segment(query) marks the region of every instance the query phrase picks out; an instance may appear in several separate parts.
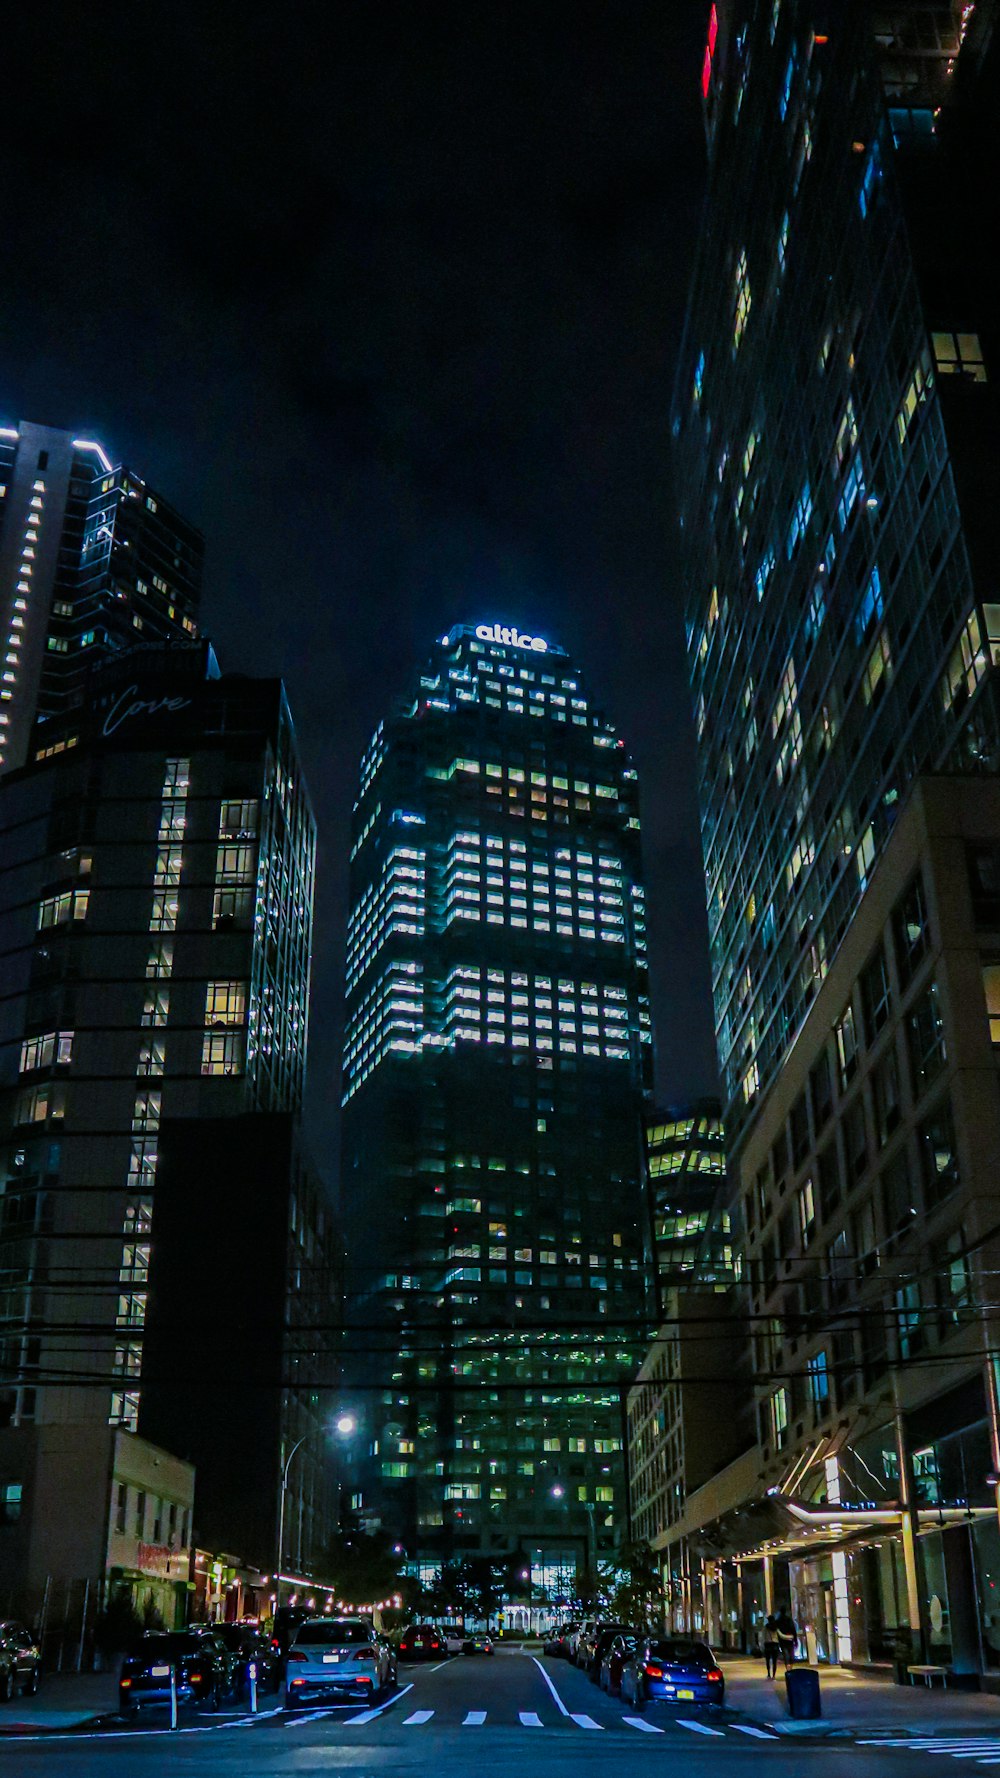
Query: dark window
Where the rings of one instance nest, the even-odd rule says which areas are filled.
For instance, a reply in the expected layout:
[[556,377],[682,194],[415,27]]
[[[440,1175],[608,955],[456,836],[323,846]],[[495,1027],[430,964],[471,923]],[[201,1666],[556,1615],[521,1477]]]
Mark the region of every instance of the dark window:
[[865,1388],[870,1388],[884,1376],[888,1367],[888,1338],[887,1317],[883,1308],[864,1313],[861,1318],[861,1330],[865,1383]]
[[931,982],[912,1007],[907,1020],[909,1047],[914,1096],[918,1098],[928,1085],[936,1078],[947,1059],[944,1030],[939,991],[936,982]]
[[774,1181],[779,1188],[784,1184],[788,1164],[787,1157],[787,1144],[785,1131],[783,1129],[772,1147],[771,1156],[771,1164]]
[[818,1157],[818,1171],[821,1218],[825,1221],[830,1216],[840,1200],[842,1188],[839,1153],[835,1135]]
[[841,1302],[850,1289],[852,1267],[848,1235],[846,1229],[841,1229],[829,1247],[827,1257],[831,1300],[834,1305]]
[[116,1514],[116,1532],[123,1534],[127,1531],[127,1511],[128,1487],[126,1483],[119,1483],[117,1487]]
[[925,894],[922,879],[919,874],[913,880],[895,910],[893,921],[900,984],[905,991],[930,948],[931,936]]
[[960,1182],[960,1176],[953,1121],[948,1101],[944,1101],[920,1127],[920,1141],[925,1207],[928,1211],[932,1210],[956,1189]]
[[818,1135],[828,1121],[832,1111],[832,1077],[828,1047],[824,1046],[810,1074],[810,1086],[814,1126]]
[[889,1048],[873,1073],[873,1091],[877,1137],[880,1145],[884,1145],[900,1122],[900,1093],[898,1065],[894,1048]]
[[789,1120],[789,1133],[791,1145],[793,1169],[797,1169],[804,1161],[809,1151],[810,1143],[809,1118],[806,1097],[802,1093],[793,1105]]
[[145,1491],[138,1491],[136,1497],[135,1528],[135,1535],[139,1540],[143,1540],[145,1536],[146,1496]]
[[879,946],[861,976],[862,1007],[867,1040],[870,1044],[886,1022],[890,1009],[890,986],[887,960],[883,944]]
[[916,1182],[911,1173],[910,1159],[907,1151],[904,1147],[894,1157],[882,1173],[882,1193],[884,1218],[886,1230],[894,1232],[912,1222],[916,1219],[919,1194]]
[[896,1292],[895,1302],[898,1340],[900,1355],[904,1359],[914,1357],[923,1350],[927,1342],[927,1330],[923,1312],[920,1283],[912,1279]]
[[845,1161],[849,1181],[853,1182],[863,1174],[867,1166],[867,1136],[863,1100],[859,1092],[849,1107],[843,1120]]
[[23,1484],[18,1481],[0,1483],[0,1524],[14,1524],[21,1516],[23,1497]]
[[38,462],[37,466],[40,471],[48,469],[49,461],[49,454],[48,450],[41,450],[38,455]]
[[295,1646],[325,1646],[371,1642],[373,1630],[361,1620],[336,1620],[332,1619],[315,1624],[307,1624],[301,1627],[295,1638]]
[[977,926],[993,929],[1000,928],[1000,848],[995,845],[976,845],[968,847],[968,864],[974,919]]
[[938,1277],[939,1305],[941,1331],[944,1336],[956,1325],[967,1319],[972,1306],[971,1277],[963,1228],[953,1230],[946,1243],[944,1268]]

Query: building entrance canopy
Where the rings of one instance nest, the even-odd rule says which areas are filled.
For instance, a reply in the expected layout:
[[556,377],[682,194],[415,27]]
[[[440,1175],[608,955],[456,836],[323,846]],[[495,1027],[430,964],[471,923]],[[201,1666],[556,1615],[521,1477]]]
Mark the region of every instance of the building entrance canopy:
[[[875,1532],[900,1530],[905,1512],[899,1502],[865,1503],[852,1505],[816,1504],[776,1493],[735,1508],[699,1530],[690,1538],[692,1549],[707,1560],[749,1560],[769,1556],[803,1555],[842,1546]],[[918,1534],[997,1517],[995,1507],[939,1506],[918,1509]]]

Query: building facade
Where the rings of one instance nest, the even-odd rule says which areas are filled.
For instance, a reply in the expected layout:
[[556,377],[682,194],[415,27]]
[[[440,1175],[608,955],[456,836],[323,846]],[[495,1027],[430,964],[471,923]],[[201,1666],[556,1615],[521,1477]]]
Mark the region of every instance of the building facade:
[[[208,1349],[214,1270],[225,1263],[216,1211],[224,1196],[236,1207],[231,1152],[253,1153],[246,1126],[295,1120],[301,1101],[306,1054],[315,833],[281,683],[220,676],[208,645],[193,643],[135,651],[92,672],[85,703],[49,716],[39,758],[7,775],[0,788],[5,863],[0,881],[0,946],[5,992],[0,1008],[0,1199],[3,1209],[3,1289],[0,1301],[3,1418],[13,1436],[22,1427],[94,1423],[143,1431],[147,1317],[153,1314],[158,1342],[150,1419],[170,1429],[163,1393],[183,1396],[193,1387],[176,1361],[193,1318],[201,1326],[203,1362],[222,1368],[223,1351]],[[320,1424],[314,1376],[283,1369],[290,1334],[272,1355],[271,1386],[284,1392],[271,1443],[303,1423]],[[286,1132],[279,1144],[284,1172],[273,1179],[247,1167],[247,1227],[297,1204],[295,1144]],[[160,1168],[170,1177],[169,1203],[188,1191],[188,1268],[154,1252]],[[270,1320],[284,1321],[296,1268],[294,1225],[260,1257]],[[307,1503],[321,1498],[322,1445],[312,1439],[291,1481]],[[206,1460],[206,1512],[211,1511],[212,1474],[205,1420],[184,1442]],[[238,1232],[231,1243],[247,1261],[246,1300],[252,1302],[255,1281]],[[236,1551],[270,1567],[275,1548],[269,1535],[264,1551]],[[200,1225],[213,1228],[213,1252],[198,1249]],[[225,1415],[219,1407],[214,1422],[220,1443]],[[253,1473],[259,1439],[245,1461]],[[220,1127],[232,1124],[232,1152]],[[175,1157],[187,1155],[181,1184]],[[231,1379],[219,1399],[235,1400]]]
[[725,1188],[726,1168],[725,1135],[718,1101],[705,1099],[687,1107],[653,1111],[646,1118],[646,1142],[655,1256],[660,1292],[663,1300],[671,1289],[731,1282],[733,1277],[733,1253]]
[[575,1593],[576,1572],[611,1543],[617,1516],[624,1525],[623,1394],[649,1327],[641,1114],[650,1076],[650,1028],[637,776],[614,726],[592,705],[575,667],[559,647],[496,625],[458,626],[440,640],[412,693],[379,728],[365,757],[354,822],[347,974],[342,1180],[356,1338],[383,1387],[365,1403],[368,1478],[358,1492],[426,1573],[466,1553],[512,1558],[512,1589],[541,1600]]
[[732,1310],[745,1328],[741,1448],[689,1495],[663,1543],[692,1627],[746,1647],[775,1603],[792,1603],[811,1659],[886,1661],[902,1652],[966,1671],[990,1671],[997,1468],[986,1290],[992,1238],[987,1183],[1000,1157],[983,983],[989,940],[972,907],[967,848],[988,843],[996,813],[998,644],[996,475],[1000,463],[995,282],[975,221],[996,180],[990,97],[997,55],[994,5],[736,0],[708,9],[703,76],[710,180],[674,413],[717,1036],[730,1155],[728,1199],[740,1269]]
[[806,0],[732,0],[711,9],[703,78],[709,146],[709,186],[673,417],[717,1033],[727,1128],[734,1148],[777,1072],[859,904],[908,786],[919,769],[994,770],[998,759],[993,664],[1000,654],[995,503],[987,491],[999,465],[994,387],[995,305],[976,276],[976,200],[986,200],[989,163],[980,156],[978,54],[992,7],[850,4],[835,8]]
[[16,428],[0,427],[0,634],[5,647],[0,687],[0,774],[20,767],[48,747],[73,745],[73,733],[43,733],[45,722],[78,705],[94,662],[139,644],[190,640],[196,635],[204,550],[202,536],[135,472],[113,462],[101,444],[52,427],[22,421]]

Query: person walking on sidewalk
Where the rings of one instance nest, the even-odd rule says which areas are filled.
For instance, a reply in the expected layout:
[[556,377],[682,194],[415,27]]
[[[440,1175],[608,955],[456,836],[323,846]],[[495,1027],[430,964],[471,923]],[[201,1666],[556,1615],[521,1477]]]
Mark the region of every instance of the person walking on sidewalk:
[[786,1669],[793,1665],[798,1634],[796,1625],[789,1611],[784,1606],[776,1618],[776,1631],[780,1652]]
[[776,1678],[780,1647],[778,1635],[778,1620],[773,1611],[766,1619],[763,1632],[763,1651],[767,1676],[770,1680]]

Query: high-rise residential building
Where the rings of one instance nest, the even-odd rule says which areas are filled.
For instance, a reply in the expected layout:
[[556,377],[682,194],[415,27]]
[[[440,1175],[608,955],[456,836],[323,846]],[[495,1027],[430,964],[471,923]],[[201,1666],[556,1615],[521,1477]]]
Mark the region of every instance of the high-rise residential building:
[[996,307],[981,277],[978,214],[985,190],[978,76],[994,5],[821,4],[819,0],[726,0],[710,9],[703,75],[709,150],[708,190],[673,418],[716,1019],[727,1133],[734,1148],[775,1076],[864,894],[909,784],[919,769],[995,770],[998,754],[994,664],[1000,657],[995,501],[988,490],[998,465],[995,393]]
[[615,726],[593,705],[577,668],[559,646],[508,627],[459,624],[435,644],[425,670],[375,734],[365,755],[354,816],[348,941],[342,1175],[351,1287],[347,1352],[358,1351],[377,1388],[362,1406],[369,1472],[358,1490],[360,1509],[389,1526],[425,1573],[467,1552],[514,1558],[513,1588],[542,1598],[574,1591],[574,1571],[612,1538],[616,1512],[624,1525],[622,1394],[649,1332],[641,1110],[650,1080],[651,1041],[637,775]]
[[710,177],[674,415],[718,1043],[730,1153],[728,1199],[741,1275],[732,1306],[753,1337],[742,1342],[742,1448],[690,1495],[661,1542],[685,1628],[750,1647],[767,1610],[790,1600],[812,1660],[927,1660],[968,1673],[998,1664],[992,1593],[998,1546],[995,1479],[1000,1470],[988,1178],[1000,1162],[1000,1103],[994,1062],[998,727],[997,474],[1000,469],[996,277],[979,220],[995,189],[996,5],[734,0],[710,8],[703,72]]
[[[45,722],[79,704],[86,678],[95,661],[136,644],[189,640],[195,636],[204,549],[202,535],[136,473],[114,462],[100,443],[48,426],[23,421],[16,427],[0,427],[0,622],[4,656],[0,687],[0,774],[20,766],[57,743],[55,733],[43,733]],[[72,728],[59,736],[65,746],[75,740]]]
[[[0,786],[4,854],[0,885],[0,1127],[2,1431],[1,1474],[52,1424],[102,1422],[163,1440],[188,1425],[182,1457],[202,1459],[209,1482],[212,1450],[229,1444],[240,1414],[247,1428],[233,1503],[257,1476],[273,1528],[261,1547],[235,1551],[272,1569],[278,1496],[274,1467],[279,1446],[319,1427],[324,1337],[304,1339],[301,1323],[329,1331],[336,1304],[328,1285],[335,1253],[329,1206],[298,1151],[295,1128],[305,1071],[315,843],[314,822],[281,682],[220,675],[207,643],[136,649],[90,673],[85,704],[47,718],[45,756],[7,774]],[[309,1523],[325,1459],[321,1439],[311,1437],[289,1476],[288,1520]],[[226,1485],[216,1477],[215,1501],[202,1489],[201,1506],[217,1528]],[[236,1227],[227,1246],[219,1208],[224,1202]],[[251,1229],[261,1234],[257,1268],[246,1249]],[[146,1400],[147,1331],[156,1347]],[[212,1414],[200,1393],[210,1378],[216,1407]],[[193,1375],[192,1326],[203,1374]],[[256,1417],[246,1395],[261,1389]]]

